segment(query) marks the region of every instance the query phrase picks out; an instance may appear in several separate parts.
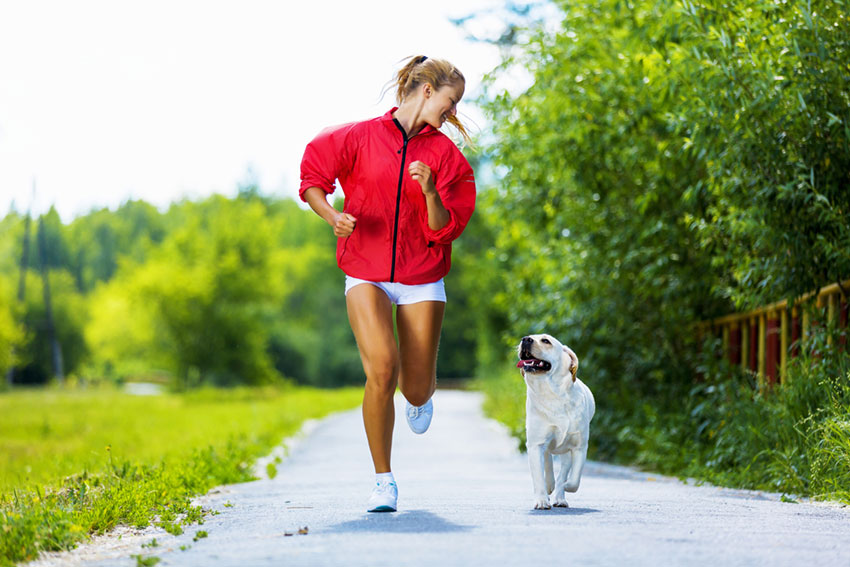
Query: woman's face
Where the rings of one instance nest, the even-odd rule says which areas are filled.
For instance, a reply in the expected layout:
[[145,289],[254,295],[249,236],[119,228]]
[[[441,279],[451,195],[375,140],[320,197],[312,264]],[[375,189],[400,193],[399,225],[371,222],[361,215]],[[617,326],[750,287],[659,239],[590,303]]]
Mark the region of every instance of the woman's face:
[[439,129],[448,117],[456,115],[457,110],[456,106],[463,96],[465,84],[461,83],[451,85],[447,85],[435,90],[426,91],[426,97],[422,115],[425,122],[435,128]]

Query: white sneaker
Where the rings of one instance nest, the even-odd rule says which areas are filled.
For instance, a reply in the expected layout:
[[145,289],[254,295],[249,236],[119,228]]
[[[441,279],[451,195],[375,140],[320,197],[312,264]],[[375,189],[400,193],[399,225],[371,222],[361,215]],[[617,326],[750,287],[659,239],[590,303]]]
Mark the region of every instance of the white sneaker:
[[374,487],[368,503],[368,512],[395,512],[397,508],[398,490],[395,482],[382,482],[378,481]]
[[430,398],[423,406],[414,406],[408,402],[406,405],[406,414],[408,423],[411,430],[417,434],[422,434],[426,432],[430,425],[433,413],[433,404]]

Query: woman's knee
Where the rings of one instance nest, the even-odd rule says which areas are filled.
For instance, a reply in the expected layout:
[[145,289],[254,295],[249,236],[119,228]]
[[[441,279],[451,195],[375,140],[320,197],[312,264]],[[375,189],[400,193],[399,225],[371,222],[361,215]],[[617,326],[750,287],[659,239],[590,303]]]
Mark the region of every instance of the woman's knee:
[[435,376],[419,376],[415,377],[407,376],[402,376],[400,380],[402,393],[405,397],[412,405],[419,406],[423,405],[433,396],[435,389]]
[[394,395],[398,382],[398,363],[391,359],[380,361],[375,361],[368,364],[364,364],[367,380],[367,387],[372,389],[382,395],[386,395],[390,396]]

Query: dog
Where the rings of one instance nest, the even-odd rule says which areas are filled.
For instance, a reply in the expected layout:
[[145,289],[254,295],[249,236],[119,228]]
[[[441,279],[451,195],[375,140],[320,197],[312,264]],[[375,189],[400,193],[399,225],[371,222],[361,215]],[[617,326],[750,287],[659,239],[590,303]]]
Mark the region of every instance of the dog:
[[[595,412],[595,400],[589,388],[577,378],[578,358],[572,350],[547,333],[523,337],[517,348],[519,359],[517,363],[527,387],[526,416],[527,449],[534,491],[534,509],[548,509],[554,507],[568,507],[564,491],[572,493],[578,490],[587,453],[590,423]],[[553,470],[553,455],[560,455],[560,469],[556,479]]]

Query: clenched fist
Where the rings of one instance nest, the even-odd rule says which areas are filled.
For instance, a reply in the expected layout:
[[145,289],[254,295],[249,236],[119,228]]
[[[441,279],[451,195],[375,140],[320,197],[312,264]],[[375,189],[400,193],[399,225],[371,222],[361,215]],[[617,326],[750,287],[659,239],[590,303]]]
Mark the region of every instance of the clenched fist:
[[425,195],[436,193],[435,183],[433,178],[431,168],[427,165],[420,161],[414,161],[409,165],[408,170],[411,177],[419,183]]
[[334,235],[338,237],[347,237],[351,235],[355,228],[357,219],[351,215],[346,213],[338,213],[332,226],[333,227]]

